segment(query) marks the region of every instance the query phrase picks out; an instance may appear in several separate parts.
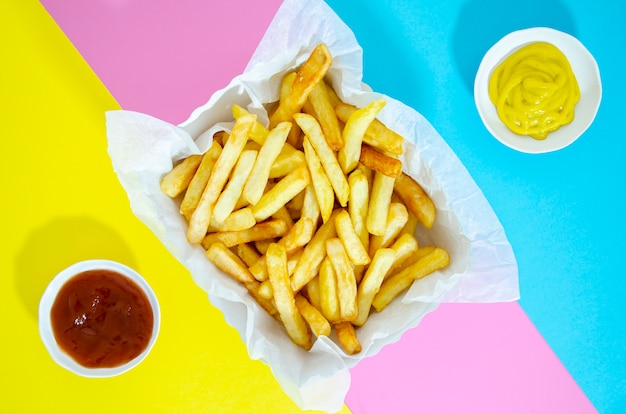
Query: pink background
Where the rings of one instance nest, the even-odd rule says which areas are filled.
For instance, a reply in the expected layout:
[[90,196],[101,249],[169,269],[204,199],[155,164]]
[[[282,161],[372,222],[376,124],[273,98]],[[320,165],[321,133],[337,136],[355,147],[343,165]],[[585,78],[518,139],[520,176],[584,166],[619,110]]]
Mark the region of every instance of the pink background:
[[[418,406],[421,412],[454,413],[469,412],[492,413],[589,413],[597,412],[548,346],[517,303],[483,305],[447,304],[426,317],[421,325],[406,334],[398,343],[388,346],[379,355],[364,361],[352,370],[352,384],[346,403],[353,413],[415,412]],[[42,0],[43,4],[118,102],[125,109],[143,112],[173,123],[183,122],[194,108],[206,102],[213,92],[227,85],[231,78],[241,73],[280,3],[276,0],[262,2],[235,0],[229,2],[145,0]]]

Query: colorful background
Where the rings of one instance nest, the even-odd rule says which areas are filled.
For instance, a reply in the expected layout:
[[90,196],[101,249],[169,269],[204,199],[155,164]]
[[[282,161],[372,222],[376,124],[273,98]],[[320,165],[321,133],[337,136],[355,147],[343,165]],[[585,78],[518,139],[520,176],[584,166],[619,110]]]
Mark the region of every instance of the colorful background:
[[[364,50],[364,81],[376,90],[403,101],[425,115],[459,156],[498,214],[517,256],[522,299],[515,304],[444,304],[396,343],[354,368],[344,413],[626,413],[626,290],[624,253],[626,169],[623,130],[626,88],[623,74],[626,4],[607,0],[581,1],[527,0],[519,4],[494,0],[410,1],[331,1],[327,2],[352,29]],[[238,0],[228,2],[145,0],[8,0],[0,5],[2,121],[4,140],[1,168],[4,189],[0,292],[2,375],[0,386],[0,412],[126,412],[295,413],[300,411],[284,394],[263,362],[250,360],[239,337],[193,283],[188,273],[132,214],[106,154],[104,111],[121,108],[143,112],[177,124],[243,70],[281,1]],[[531,26],[549,26],[577,36],[598,60],[603,82],[603,101],[594,125],[574,144],[558,153],[527,155],[508,149],[491,137],[481,123],[472,100],[473,77],[484,52],[507,32]],[[150,281],[160,299],[163,316],[160,338],[143,365],[119,377],[99,381],[77,377],[55,365],[38,337],[37,305],[44,288],[57,271],[77,260],[99,257],[118,260],[137,269]]]

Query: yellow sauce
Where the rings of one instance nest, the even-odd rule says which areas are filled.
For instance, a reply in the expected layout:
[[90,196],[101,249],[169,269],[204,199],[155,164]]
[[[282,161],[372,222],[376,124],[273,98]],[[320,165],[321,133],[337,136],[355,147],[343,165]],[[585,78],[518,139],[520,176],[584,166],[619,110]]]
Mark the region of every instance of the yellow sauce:
[[571,122],[574,117],[574,108],[580,97],[579,86],[566,56],[554,45],[542,41],[526,45],[515,51],[496,67],[489,81],[489,98],[496,108],[500,120],[513,132],[520,135],[526,135],[539,140],[545,139],[550,133]]

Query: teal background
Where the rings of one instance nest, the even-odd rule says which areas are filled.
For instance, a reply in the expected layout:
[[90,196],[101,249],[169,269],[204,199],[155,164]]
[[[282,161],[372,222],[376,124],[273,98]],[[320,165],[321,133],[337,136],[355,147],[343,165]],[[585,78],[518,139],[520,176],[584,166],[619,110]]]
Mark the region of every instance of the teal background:
[[[564,365],[600,413],[626,413],[626,290],[624,253],[626,229],[624,183],[626,175],[624,126],[626,83],[624,79],[626,35],[626,2],[545,1],[531,0],[515,3],[492,0],[446,1],[362,1],[328,0],[329,4],[354,32],[364,51],[364,81],[374,89],[402,101],[418,110],[428,119],[457,154],[486,196],[502,223],[518,260],[522,307]],[[571,146],[553,153],[533,155],[519,153],[501,144],[491,136],[482,124],[473,102],[473,79],[481,59],[490,46],[511,31],[537,26],[552,27],[577,37],[595,57],[600,69],[603,86],[603,99],[594,124]]]

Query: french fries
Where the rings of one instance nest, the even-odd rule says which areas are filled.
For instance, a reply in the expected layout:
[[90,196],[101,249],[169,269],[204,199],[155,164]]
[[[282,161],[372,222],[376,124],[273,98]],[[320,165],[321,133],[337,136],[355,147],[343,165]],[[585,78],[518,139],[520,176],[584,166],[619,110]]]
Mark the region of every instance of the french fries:
[[348,355],[362,352],[357,333],[373,312],[379,312],[416,281],[449,265],[449,252],[438,246],[420,247],[414,232],[419,221],[428,230],[434,225],[436,207],[421,185],[402,170],[403,139],[377,119],[386,103],[381,98],[360,109],[343,102],[324,78],[333,62],[328,49],[324,44],[317,46],[301,67],[285,76],[281,85],[280,100],[271,110],[267,127],[258,122],[256,115],[237,105],[232,106],[234,125],[230,133],[215,133],[212,145],[204,154],[195,154],[181,161],[161,180],[162,191],[180,204],[180,212],[188,221],[187,238],[190,243],[202,245],[208,258],[220,270],[243,286],[260,307],[276,318],[294,343],[308,350],[318,336],[330,337],[333,329],[340,345]]

